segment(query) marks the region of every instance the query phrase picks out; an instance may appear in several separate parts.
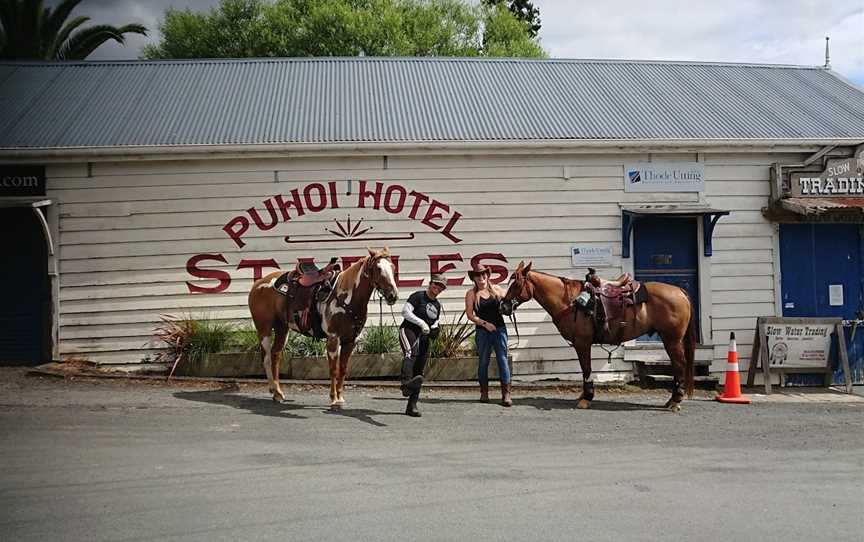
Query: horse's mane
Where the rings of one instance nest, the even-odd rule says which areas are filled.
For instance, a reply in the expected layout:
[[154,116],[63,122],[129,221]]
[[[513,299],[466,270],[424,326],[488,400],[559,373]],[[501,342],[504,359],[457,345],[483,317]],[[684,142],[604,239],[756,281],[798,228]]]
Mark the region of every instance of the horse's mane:
[[571,299],[580,293],[581,293],[584,288],[584,283],[585,281],[563,277],[547,273],[540,271],[532,270],[530,272],[536,273],[550,278],[560,280],[563,284],[566,298]]
[[354,284],[357,280],[357,276],[361,271],[368,260],[370,256],[367,255],[359,259],[338,275],[337,282],[338,287],[345,286],[345,284]]
[[531,269],[530,272],[536,273],[542,275],[552,278],[560,280],[564,283],[565,286],[578,286],[581,290],[584,286],[584,281],[582,280],[572,279],[551,274]]

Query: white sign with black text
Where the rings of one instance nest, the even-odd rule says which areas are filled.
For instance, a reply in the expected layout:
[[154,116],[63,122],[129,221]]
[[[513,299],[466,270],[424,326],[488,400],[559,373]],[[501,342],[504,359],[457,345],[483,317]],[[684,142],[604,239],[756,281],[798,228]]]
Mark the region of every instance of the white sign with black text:
[[770,367],[796,367],[825,367],[828,362],[831,343],[831,333],[835,324],[766,324],[765,332]]
[[609,267],[613,265],[612,256],[612,246],[608,245],[573,245],[571,248],[571,258],[572,266],[577,268],[590,267]]
[[624,163],[624,176],[625,192],[703,192],[705,179],[704,164],[697,162],[652,162],[648,163]]

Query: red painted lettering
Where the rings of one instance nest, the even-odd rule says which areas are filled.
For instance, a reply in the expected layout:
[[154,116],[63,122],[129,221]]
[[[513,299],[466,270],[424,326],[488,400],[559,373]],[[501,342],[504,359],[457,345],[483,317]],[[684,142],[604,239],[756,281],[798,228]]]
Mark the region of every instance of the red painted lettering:
[[260,230],[265,231],[274,228],[278,222],[278,218],[270,198],[269,198],[263,202],[270,216],[270,223],[265,224],[259,215],[258,210],[254,207],[247,209],[247,213],[251,216],[253,220]]
[[344,256],[341,258],[342,262],[342,269],[345,270],[356,262],[363,258],[360,256]]
[[237,245],[240,249],[246,244],[241,239],[242,235],[249,229],[249,220],[243,216],[237,216],[230,221],[222,228]]
[[[327,207],[327,195],[324,186],[320,183],[311,183],[306,186],[303,193],[307,209],[311,212],[319,212]],[[313,191],[317,193],[318,203],[313,203]]]
[[410,211],[409,216],[412,220],[417,218],[417,212],[421,204],[429,200],[429,198],[423,194],[412,190],[409,195],[414,197],[414,202]]
[[294,207],[297,213],[297,216],[303,216],[305,212],[303,205],[300,199],[299,191],[296,188],[291,190],[291,194],[292,200],[287,202],[283,200],[282,195],[276,195],[274,198],[282,214],[283,221],[288,221],[292,219],[288,211],[289,207]]
[[444,217],[444,214],[436,212],[439,208],[449,213],[449,206],[439,202],[437,200],[433,200],[430,205],[424,218],[421,222],[426,225],[436,230],[441,229],[441,226],[432,222],[433,219],[440,219]]
[[[394,184],[388,187],[385,196],[384,209],[391,214],[398,214],[403,210],[405,201],[407,196],[406,190],[402,186]],[[397,200],[394,206],[392,202],[393,193],[398,193]]]
[[191,257],[187,262],[186,268],[188,273],[196,278],[218,280],[220,284],[210,287],[199,286],[187,281],[186,283],[190,293],[218,293],[227,289],[231,282],[230,274],[225,271],[216,269],[202,269],[198,267],[199,263],[205,260],[211,260],[220,262],[227,264],[227,260],[220,254],[209,254],[205,253]]
[[336,181],[329,181],[328,186],[330,194],[330,206],[335,209],[339,208],[337,192],[336,185]]
[[[458,267],[453,263],[448,263],[440,266],[441,262],[447,261],[451,262],[456,261],[464,261],[460,253],[454,253],[456,254],[428,255],[430,266],[430,275],[433,274],[439,273],[443,274]],[[453,278],[448,278],[447,281],[448,286],[454,286],[463,285],[465,277],[461,277],[457,279]]]
[[358,183],[360,184],[358,196],[358,208],[366,208],[366,198],[370,196],[373,200],[373,204],[372,208],[376,210],[380,208],[380,203],[383,183],[379,182],[375,182],[375,190],[374,192],[366,190],[366,185],[367,181],[362,180]]
[[451,240],[455,243],[461,242],[461,238],[454,236],[451,232],[456,223],[462,215],[458,212],[454,211],[453,215],[447,224],[444,228],[441,233],[446,237]]
[[253,268],[253,280],[257,280],[263,277],[263,267],[269,267],[279,269],[279,266],[275,260],[274,258],[264,260],[252,259],[242,259],[236,269]]
[[[509,272],[506,266],[484,263],[485,266],[491,270],[490,281],[492,284],[496,284],[507,281],[509,277]],[[501,261],[507,263],[507,259],[502,253],[480,253],[471,258],[471,264],[472,268],[484,260],[492,260]]]
[[409,287],[420,287],[423,283],[423,278],[415,279],[406,279],[400,278],[399,267],[399,256],[391,255],[391,259],[393,263],[394,271],[394,278],[398,288]]

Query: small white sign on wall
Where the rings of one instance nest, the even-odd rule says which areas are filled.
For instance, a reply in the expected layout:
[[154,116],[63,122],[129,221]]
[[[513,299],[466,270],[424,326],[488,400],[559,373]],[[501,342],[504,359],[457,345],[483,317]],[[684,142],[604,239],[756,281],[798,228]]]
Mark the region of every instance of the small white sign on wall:
[[612,246],[608,245],[573,245],[571,248],[571,261],[573,267],[607,267],[612,266]]
[[625,192],[704,192],[704,164],[699,162],[651,162],[649,163],[624,163],[624,180]]
[[829,290],[829,306],[844,306],[843,284],[832,284],[828,286]]

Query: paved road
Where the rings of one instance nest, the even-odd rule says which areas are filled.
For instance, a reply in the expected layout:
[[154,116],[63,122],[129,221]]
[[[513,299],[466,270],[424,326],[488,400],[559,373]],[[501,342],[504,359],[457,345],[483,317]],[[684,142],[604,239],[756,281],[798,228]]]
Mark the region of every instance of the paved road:
[[788,398],[745,406],[719,405],[703,394],[677,415],[659,409],[667,394],[599,392],[593,411],[576,411],[573,396],[538,390],[520,392],[512,409],[474,402],[473,395],[456,390],[434,390],[420,402],[425,417],[416,420],[400,415],[405,404],[393,389],[351,389],[345,411],[330,412],[321,389],[290,387],[286,404],[272,404],[261,386],[217,388],[23,378],[20,372],[3,368],[0,377],[0,540],[47,540],[295,541],[586,540],[859,541],[864,530],[864,398],[853,402],[822,401],[819,397]]

